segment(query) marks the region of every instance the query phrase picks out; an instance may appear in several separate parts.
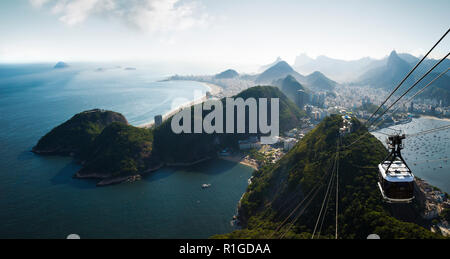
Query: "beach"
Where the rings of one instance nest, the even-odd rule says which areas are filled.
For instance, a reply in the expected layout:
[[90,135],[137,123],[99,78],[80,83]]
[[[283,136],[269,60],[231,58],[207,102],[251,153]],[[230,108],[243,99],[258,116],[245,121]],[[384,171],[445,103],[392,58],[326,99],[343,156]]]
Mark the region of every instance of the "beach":
[[425,115],[420,115],[421,118],[431,119],[436,120],[450,122],[450,118],[441,118],[433,116]]
[[[177,107],[162,115],[163,117],[163,121],[169,118],[177,113],[183,109],[191,106],[205,102],[207,99],[206,95],[202,97],[197,99],[190,102],[184,103]],[[223,90],[220,86],[209,83],[202,82],[198,82],[206,86],[209,90],[209,91],[213,96],[219,94]],[[137,127],[144,128],[149,128],[153,127],[154,123],[154,117],[149,123],[145,123],[141,125]]]
[[225,156],[221,156],[219,157],[220,159],[238,163],[242,164],[242,165],[250,167],[254,169],[255,170],[259,170],[259,165],[254,161],[248,158],[249,157],[241,154],[233,154],[235,155]]
[[202,83],[209,88],[212,95],[216,95],[222,92],[223,91],[222,87],[219,86],[214,84],[204,82],[200,82]]

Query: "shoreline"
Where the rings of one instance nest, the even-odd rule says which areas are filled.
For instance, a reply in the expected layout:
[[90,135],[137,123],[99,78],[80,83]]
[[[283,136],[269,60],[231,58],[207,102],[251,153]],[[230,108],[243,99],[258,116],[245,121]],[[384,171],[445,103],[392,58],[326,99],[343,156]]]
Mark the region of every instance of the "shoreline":
[[238,163],[245,166],[253,168],[255,170],[259,170],[259,166],[255,163],[247,159],[247,156],[243,156],[239,154],[235,154],[237,155],[223,156],[219,156],[219,159],[233,162]]
[[440,118],[435,116],[427,115],[420,115],[420,118],[431,119],[437,120],[450,122],[450,118]]
[[223,90],[223,88],[217,85],[210,83],[206,82],[194,81],[192,82],[198,82],[203,84],[208,88],[210,89],[210,93],[213,95],[216,95],[222,92]]
[[[419,117],[414,117],[415,119],[419,119],[421,118],[435,120],[441,121],[450,122],[450,118],[442,118],[434,116],[428,115],[419,115]],[[390,127],[408,124],[413,122],[411,120],[410,122],[399,124],[394,124],[382,125],[382,127],[378,128],[372,132],[376,132]]]
[[[162,115],[163,119],[163,121],[169,118],[174,115],[178,112],[187,107],[202,103],[207,100],[207,96],[203,96],[203,97],[196,99],[186,103],[182,104],[175,108],[170,110],[164,114]],[[189,81],[200,83],[206,87],[212,95],[215,95],[219,93],[223,90],[220,86],[209,83],[191,80]],[[137,126],[139,128],[149,128],[153,127],[154,123],[154,117],[150,122],[142,124]],[[168,80],[171,81],[175,81],[173,80]],[[189,80],[184,80],[187,81]]]

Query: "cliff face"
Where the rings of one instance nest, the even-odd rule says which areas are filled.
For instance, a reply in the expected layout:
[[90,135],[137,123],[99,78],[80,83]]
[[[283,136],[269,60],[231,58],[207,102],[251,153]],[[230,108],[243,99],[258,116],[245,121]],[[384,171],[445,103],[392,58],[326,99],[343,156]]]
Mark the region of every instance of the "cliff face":
[[107,126],[115,122],[126,124],[128,123],[125,117],[119,113],[95,109],[83,112],[75,115],[69,120],[53,129],[47,134],[41,138],[37,144],[32,150],[35,153],[45,155],[71,155],[76,157],[82,159],[87,152],[91,147],[95,139],[102,131]]
[[[255,172],[252,182],[241,200],[239,208],[239,218],[244,229],[217,238],[278,238],[285,232],[284,238],[310,238],[315,226],[325,194],[335,156],[339,128],[342,120],[338,115],[327,118],[301,140],[293,149],[274,165]],[[346,146],[362,136],[361,140],[350,147],[342,150],[339,155],[339,237],[344,239],[351,238],[365,239],[369,234],[377,233],[382,239],[396,238],[435,238],[439,236],[414,223],[404,221],[395,217],[398,206],[393,207],[383,202],[377,186],[378,177],[377,164],[386,157],[387,152],[381,142],[371,135],[367,131],[357,120],[353,120],[354,129],[353,133],[343,137],[341,146]],[[334,194],[328,202],[327,213],[324,218],[321,234],[321,238],[334,238],[336,206]],[[316,196],[307,199],[309,206],[301,205],[302,215],[298,211],[289,217],[290,213],[318,185],[319,190]],[[285,225],[280,230],[275,231],[286,217],[290,223],[298,214],[298,219],[290,229]],[[417,214],[414,203],[408,211],[412,219],[417,218]]]

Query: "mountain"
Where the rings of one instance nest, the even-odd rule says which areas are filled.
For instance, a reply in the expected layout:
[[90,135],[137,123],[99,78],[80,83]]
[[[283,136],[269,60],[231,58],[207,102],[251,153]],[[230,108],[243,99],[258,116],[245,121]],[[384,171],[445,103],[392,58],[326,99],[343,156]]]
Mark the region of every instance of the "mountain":
[[[250,134],[246,133],[238,134],[194,134],[174,134],[171,126],[172,116],[156,129],[144,129],[128,125],[127,120],[121,114],[109,111],[91,110],[76,115],[66,122],[58,126],[43,137],[33,149],[36,154],[66,155],[74,155],[83,167],[76,173],[75,178],[88,178],[99,179],[98,185],[101,186],[139,179],[141,174],[151,172],[164,166],[185,166],[195,164],[206,160],[215,157],[218,151],[228,147],[238,147],[238,140],[247,139],[248,137],[262,134]],[[279,118],[280,132],[284,132],[299,126],[305,114],[276,87],[262,86],[249,88],[234,97],[246,99],[251,97],[256,99],[259,105],[259,98],[279,98]],[[221,112],[225,115],[226,105],[226,99],[221,99],[223,106]],[[234,132],[237,132],[237,117],[235,113]],[[203,111],[204,119],[211,111]],[[268,114],[271,115],[271,108],[269,104]],[[194,119],[192,115],[191,125],[194,125]],[[246,118],[250,118],[247,110]],[[248,128],[248,119],[245,127]],[[195,109],[192,105],[191,112]]]
[[[186,133],[176,134],[171,131],[171,122],[173,117],[168,119],[159,127],[154,132],[154,150],[167,164],[190,164],[208,159],[214,156],[220,150],[227,147],[238,148],[238,141],[260,134],[237,134],[184,134]],[[259,98],[279,98],[279,118],[280,132],[284,132],[301,125],[301,119],[306,115],[276,87],[264,86],[257,86],[245,90],[232,98],[242,98],[246,100],[249,98],[255,98],[259,106]],[[235,111],[234,132],[237,132],[237,114]],[[223,105],[223,111],[227,110],[225,98],[221,100]],[[244,117],[249,118],[249,114],[247,110]],[[191,128],[194,125],[193,118],[191,118]],[[248,129],[248,118],[245,128]],[[204,111],[203,118],[208,114]],[[193,113],[193,107],[191,107],[191,113]],[[271,113],[269,108],[268,114]],[[224,129],[227,122],[225,122]]]
[[[442,101],[442,106],[450,106],[450,78],[448,75],[444,75],[438,79],[424,91],[414,99],[433,99],[439,102]],[[432,72],[421,81],[411,92],[411,94],[415,94],[417,92],[439,75],[439,73]]]
[[[422,58],[422,57],[419,58],[407,53],[399,53],[398,56],[402,59],[407,62],[411,65],[411,68],[415,66]],[[439,60],[427,58],[421,63],[419,71],[423,72],[424,73],[433,67]],[[441,73],[445,71],[446,69],[450,67],[450,59],[447,58],[438,66],[433,70],[436,73]]]
[[329,77],[339,82],[346,82],[353,81],[371,68],[383,65],[387,60],[376,60],[368,57],[349,61],[331,58],[324,56],[319,56],[315,59],[311,58],[305,54],[300,54],[302,55],[297,56],[295,61],[294,68],[298,71],[303,74],[309,74],[315,71],[320,71]]
[[67,121],[52,130],[47,134],[41,138],[37,144],[32,150],[34,153],[46,155],[73,155],[79,158],[84,156],[91,147],[95,139],[102,131],[106,127],[115,122],[126,124],[128,124],[127,120],[122,114],[110,111],[95,109],[77,114]]
[[87,178],[102,179],[97,185],[102,186],[131,180],[140,177],[139,175],[144,173],[153,171],[160,168],[162,164],[157,155],[155,156],[152,151],[153,147],[153,132],[148,129],[138,128],[126,124],[115,122],[105,128],[93,143],[83,162],[83,168],[76,173],[75,177],[84,179]]
[[53,67],[56,69],[61,69],[69,67],[69,65],[65,63],[60,61],[61,62],[59,62]]
[[[330,78],[340,83],[349,82],[356,82],[366,73],[377,68],[386,66],[391,55],[389,55],[381,59],[376,59],[368,57],[350,61],[331,58],[323,55],[314,59],[302,53],[301,55],[297,56],[293,67],[297,71],[303,74],[309,74],[315,71],[320,71]],[[421,58],[415,56],[407,53],[395,53],[398,57],[405,61],[413,67]],[[431,68],[438,60],[426,58],[421,65],[421,71],[425,71]],[[450,66],[450,59],[446,59],[435,71],[437,73],[441,73]]]
[[338,84],[334,81],[328,78],[323,74],[320,72],[316,71],[306,77],[306,82],[309,87],[313,90],[318,91],[333,91],[334,89]]
[[[392,51],[388,58],[386,65],[372,69],[367,72],[360,77],[358,81],[359,84],[366,85],[377,88],[382,88],[388,90],[392,90],[408,73],[412,67],[409,63],[399,57],[396,51]],[[409,84],[413,83],[413,79],[410,78],[404,83]]]
[[273,86],[274,85],[280,88],[280,89],[291,101],[296,102],[297,96],[297,94],[299,90],[308,91],[305,87],[296,80],[293,76],[289,75],[286,78],[277,80],[273,82]]
[[[336,149],[339,136],[338,132],[342,124],[342,116],[330,116],[323,120],[316,128],[311,131],[289,152],[273,165],[269,165],[255,172],[250,185],[240,201],[238,209],[238,218],[243,228],[228,234],[215,236],[214,238],[253,238],[257,239],[272,238],[311,238],[320,211],[336,156]],[[398,219],[395,211],[401,208],[405,212],[410,213],[411,218],[420,218],[416,205],[391,205],[384,203],[377,187],[378,175],[377,164],[385,158],[387,152],[382,143],[370,134],[366,134],[367,130],[358,120],[352,119],[354,132],[341,138],[342,146],[347,146],[358,138],[359,141],[339,152],[338,163],[339,196],[338,227],[339,239],[365,239],[370,234],[376,233],[383,239],[406,238],[438,238],[442,237],[422,227],[413,221],[408,222]],[[335,230],[335,188],[331,188],[332,195],[328,202],[327,210],[320,233],[321,238],[334,238]],[[298,210],[291,214],[299,204]],[[286,218],[286,224],[281,225]],[[290,228],[290,222],[294,222]]]
[[284,61],[280,61],[273,66],[269,68],[259,75],[256,79],[256,83],[269,84],[276,80],[283,78],[284,78],[289,75],[293,76],[295,78],[300,81],[304,80],[304,77],[294,70],[289,64]]
[[403,60],[409,63],[410,64],[414,64],[418,62],[419,60],[419,58],[415,57],[415,56],[408,53],[398,53],[397,55]]
[[227,70],[216,75],[215,74],[215,79],[230,79],[234,78],[239,77],[239,75],[236,71],[232,69],[229,69]]
[[263,72],[273,66],[282,61],[284,61],[280,58],[282,57],[277,57],[277,59],[273,62],[269,64],[261,66],[258,70],[258,72],[261,72],[259,73]]
[[[382,88],[390,91],[394,89],[409,72],[420,59],[408,54],[398,54],[393,50],[388,59],[386,65],[373,69],[364,74],[356,84],[367,85],[376,88]],[[433,99],[438,101],[442,101],[444,105],[450,105],[450,90],[448,86],[450,85],[450,76],[444,75],[427,88],[423,93],[415,98],[421,99]],[[439,61],[431,59],[426,59],[414,73],[406,80],[401,89],[406,89],[414,83],[427,71]],[[446,59],[427,76],[410,92],[409,96],[410,96],[418,91],[450,66],[450,60]]]

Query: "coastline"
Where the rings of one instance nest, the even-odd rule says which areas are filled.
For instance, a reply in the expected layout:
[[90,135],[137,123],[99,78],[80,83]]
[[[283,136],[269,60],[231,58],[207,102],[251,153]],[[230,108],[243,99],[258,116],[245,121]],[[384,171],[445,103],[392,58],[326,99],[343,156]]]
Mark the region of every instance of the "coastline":
[[[198,104],[202,103],[207,100],[207,99],[206,95],[202,97],[194,100],[180,105],[177,107],[169,111],[162,115],[163,117],[163,121],[169,118],[174,115],[178,112],[182,110],[184,108],[192,106]],[[212,95],[215,95],[219,93],[223,90],[220,86],[209,83],[197,81],[193,81],[193,82],[197,82],[203,84],[209,91]],[[136,127],[143,128],[149,128],[153,127],[154,123],[154,119],[153,118],[150,122],[139,125]]]
[[239,154],[235,154],[237,155],[223,156],[219,156],[219,160],[220,159],[237,163],[241,164],[245,166],[253,168],[255,170],[259,170],[259,165],[256,163],[248,159],[247,156],[243,156]]
[[450,118],[441,118],[433,116],[427,115],[420,115],[421,118],[432,119],[437,120],[450,122]]
[[204,84],[207,88],[209,88],[212,95],[216,95],[222,92],[223,88],[217,85],[210,83],[206,82],[194,81],[197,82]]

